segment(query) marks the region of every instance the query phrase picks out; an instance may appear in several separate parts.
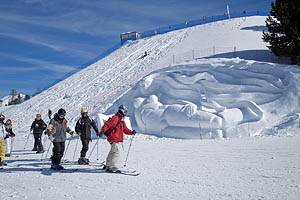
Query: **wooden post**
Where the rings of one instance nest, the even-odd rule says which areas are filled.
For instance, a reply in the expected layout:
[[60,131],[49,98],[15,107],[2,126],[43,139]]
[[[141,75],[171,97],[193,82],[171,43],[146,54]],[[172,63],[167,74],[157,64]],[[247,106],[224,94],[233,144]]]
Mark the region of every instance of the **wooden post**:
[[173,64],[175,64],[175,55],[173,53]]
[[193,61],[195,59],[194,50],[192,50],[192,55]]
[[248,123],[248,135],[250,138],[250,133],[249,122]]
[[200,140],[202,140],[202,136],[201,127],[200,120],[199,122],[199,126],[200,136]]
[[234,57],[237,57],[237,53],[236,55],[237,52],[236,51],[236,46],[234,46]]

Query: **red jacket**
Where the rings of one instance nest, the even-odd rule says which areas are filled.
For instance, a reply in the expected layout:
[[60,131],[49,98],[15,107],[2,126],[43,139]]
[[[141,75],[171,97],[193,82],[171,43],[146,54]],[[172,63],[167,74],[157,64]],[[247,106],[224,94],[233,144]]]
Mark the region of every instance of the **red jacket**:
[[[101,130],[104,132],[105,132],[110,129],[112,130],[112,131],[108,137],[107,139],[109,143],[116,142],[123,142],[123,133],[130,135],[132,134],[132,131],[127,128],[125,121],[122,120],[122,114],[118,112],[118,113],[109,120],[102,126]],[[120,117],[120,121],[117,127],[115,128],[114,128],[117,124],[119,120]]]

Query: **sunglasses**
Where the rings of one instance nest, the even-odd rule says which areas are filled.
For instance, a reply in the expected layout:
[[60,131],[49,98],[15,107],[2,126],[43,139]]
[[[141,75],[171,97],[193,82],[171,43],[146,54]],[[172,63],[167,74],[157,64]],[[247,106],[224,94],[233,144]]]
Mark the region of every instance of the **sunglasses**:
[[63,119],[65,116],[63,115],[59,115],[59,118]]

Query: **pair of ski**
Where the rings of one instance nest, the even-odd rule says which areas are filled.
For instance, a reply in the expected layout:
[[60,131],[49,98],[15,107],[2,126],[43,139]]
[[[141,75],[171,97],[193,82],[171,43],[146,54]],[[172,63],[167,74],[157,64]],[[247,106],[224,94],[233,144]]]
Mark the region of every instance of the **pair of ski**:
[[111,171],[107,171],[104,169],[96,169],[99,170],[103,171],[103,173],[105,173],[118,174],[132,176],[137,176],[141,174],[135,170],[129,171],[131,170],[120,170],[115,172]]
[[[137,176],[141,174],[135,170],[120,170],[117,172],[106,171],[103,167],[105,166],[104,163],[106,162],[102,161],[104,162],[93,164],[95,163],[91,163],[88,165],[86,166],[92,166],[97,168],[96,170],[99,171],[101,171],[101,173],[107,173],[118,174],[132,176]],[[65,173],[73,173],[81,169],[78,168],[74,169],[66,169],[56,170],[49,168],[42,168],[41,170],[43,171],[48,170],[60,172]],[[98,168],[100,167],[102,167],[102,168]]]
[[[135,170],[122,170],[122,169],[117,171],[117,172],[110,171],[106,171],[105,167],[104,169],[105,165],[105,161],[104,161],[99,164],[95,164],[97,165],[93,164],[91,165],[91,164],[89,165],[97,167],[97,169],[95,170],[104,171],[101,173],[106,173],[119,174],[131,176],[137,176],[141,174]],[[103,167],[99,169],[98,167]]]
[[[100,171],[104,171],[101,173],[105,173],[118,174],[132,176],[136,176],[140,175],[140,173],[134,170],[133,171],[125,170],[121,170],[117,172],[106,171],[105,169],[97,169],[98,172],[98,170]],[[76,172],[81,169],[75,168],[77,169],[66,169],[66,168],[64,169],[56,170],[49,168],[42,168],[39,170],[44,171],[51,171],[65,173],[72,173]]]

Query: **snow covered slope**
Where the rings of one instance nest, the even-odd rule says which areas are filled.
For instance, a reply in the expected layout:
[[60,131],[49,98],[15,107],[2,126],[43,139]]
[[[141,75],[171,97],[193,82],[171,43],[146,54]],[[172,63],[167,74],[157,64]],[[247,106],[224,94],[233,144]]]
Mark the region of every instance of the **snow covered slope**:
[[[104,112],[110,105],[114,101],[122,94],[128,90],[140,79],[145,75],[156,69],[164,67],[170,64],[169,59],[174,53],[187,50],[191,48],[204,49],[216,45],[220,45],[227,42],[234,41],[244,48],[252,49],[256,47],[263,48],[261,36],[257,31],[249,30],[242,30],[246,27],[259,26],[264,24],[265,17],[249,17],[229,20],[197,26],[164,34],[127,43],[119,49],[96,63],[77,73],[24,103],[20,105],[7,108],[0,108],[0,112],[2,112],[14,121],[15,129],[23,130],[25,127],[29,127],[30,122],[38,112],[45,116],[49,107],[54,111],[62,107],[67,110],[67,116],[71,121],[72,126],[78,115],[81,107],[87,107],[92,115],[100,112]],[[146,58],[141,58],[146,50],[149,54]],[[244,34],[246,34],[249,40],[245,40]],[[191,41],[195,41],[193,46]]]

